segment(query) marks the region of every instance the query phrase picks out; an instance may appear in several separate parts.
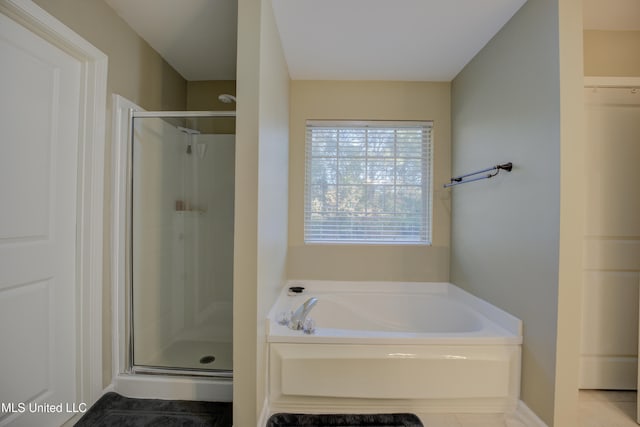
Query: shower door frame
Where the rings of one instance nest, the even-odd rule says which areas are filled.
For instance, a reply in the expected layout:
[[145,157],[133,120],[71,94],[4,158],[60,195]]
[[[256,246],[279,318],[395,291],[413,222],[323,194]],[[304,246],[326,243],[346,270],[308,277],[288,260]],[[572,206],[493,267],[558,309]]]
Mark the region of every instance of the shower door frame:
[[[131,244],[132,208],[131,204],[132,178],[133,117],[182,118],[213,117],[236,117],[236,111],[146,111],[120,95],[113,94],[113,160],[112,239],[111,262],[112,286],[112,385],[115,390],[134,396],[176,399],[191,399],[231,401],[233,371],[212,371],[181,369],[135,367],[133,363],[132,328],[131,316],[133,307],[131,303],[132,281]],[[217,383],[219,387],[211,387],[212,383]],[[197,385],[207,385],[204,388]]]
[[201,118],[236,117],[236,111],[143,111],[130,108],[129,113],[128,165],[127,178],[128,188],[128,206],[127,247],[129,251],[127,258],[127,281],[129,298],[128,303],[128,356],[127,371],[136,374],[158,374],[184,376],[195,376],[225,378],[233,378],[233,370],[222,370],[187,368],[177,368],[165,366],[135,365],[134,356],[135,343],[133,314],[134,310],[133,297],[134,286],[133,281],[133,242],[132,238],[133,232],[133,156],[134,134],[134,118]]

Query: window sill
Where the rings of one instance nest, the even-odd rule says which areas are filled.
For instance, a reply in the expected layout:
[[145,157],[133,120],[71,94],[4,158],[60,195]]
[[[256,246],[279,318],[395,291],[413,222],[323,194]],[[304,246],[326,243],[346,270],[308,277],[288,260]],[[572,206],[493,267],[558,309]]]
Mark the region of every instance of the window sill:
[[351,241],[305,241],[303,245],[318,246],[354,246],[358,247],[371,246],[382,246],[387,247],[391,246],[404,247],[414,247],[418,246],[423,247],[431,247],[433,243],[429,242],[373,242]]

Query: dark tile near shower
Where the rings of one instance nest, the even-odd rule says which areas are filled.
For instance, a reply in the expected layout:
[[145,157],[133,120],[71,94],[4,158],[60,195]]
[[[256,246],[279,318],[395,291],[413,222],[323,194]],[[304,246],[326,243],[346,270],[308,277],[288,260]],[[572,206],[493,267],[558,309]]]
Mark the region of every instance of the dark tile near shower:
[[219,427],[232,427],[232,404],[225,402],[210,402],[177,400],[143,399],[127,398],[116,393],[110,392],[101,397],[83,416],[74,426],[79,427],[140,427],[144,426]]

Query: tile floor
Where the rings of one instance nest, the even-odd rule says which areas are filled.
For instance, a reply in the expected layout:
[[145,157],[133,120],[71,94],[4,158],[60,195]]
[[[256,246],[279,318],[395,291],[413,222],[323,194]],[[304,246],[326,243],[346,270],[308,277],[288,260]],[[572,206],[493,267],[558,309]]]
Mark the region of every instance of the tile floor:
[[[635,421],[637,392],[633,391],[616,391],[582,390],[579,396],[579,425],[574,427],[639,427]],[[496,414],[418,414],[425,427],[529,427],[511,418]]]
[[529,427],[512,417],[499,414],[418,414],[425,427]]
[[590,390],[581,390],[579,397],[579,417],[580,427],[638,427],[636,421],[636,407],[637,393],[634,391],[612,391]]
[[528,427],[517,423],[519,424],[511,423],[507,424],[507,422],[504,415],[496,414],[418,414],[422,422],[425,427]]

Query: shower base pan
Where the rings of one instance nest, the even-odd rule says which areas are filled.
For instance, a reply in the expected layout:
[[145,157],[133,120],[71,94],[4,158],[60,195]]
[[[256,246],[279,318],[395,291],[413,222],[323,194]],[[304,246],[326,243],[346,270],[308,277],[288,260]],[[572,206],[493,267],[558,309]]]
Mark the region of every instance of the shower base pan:
[[154,358],[144,363],[139,363],[139,366],[150,366],[156,368],[182,369],[191,370],[233,370],[232,351],[232,342],[218,342],[187,340],[181,340],[173,343],[165,349]]

